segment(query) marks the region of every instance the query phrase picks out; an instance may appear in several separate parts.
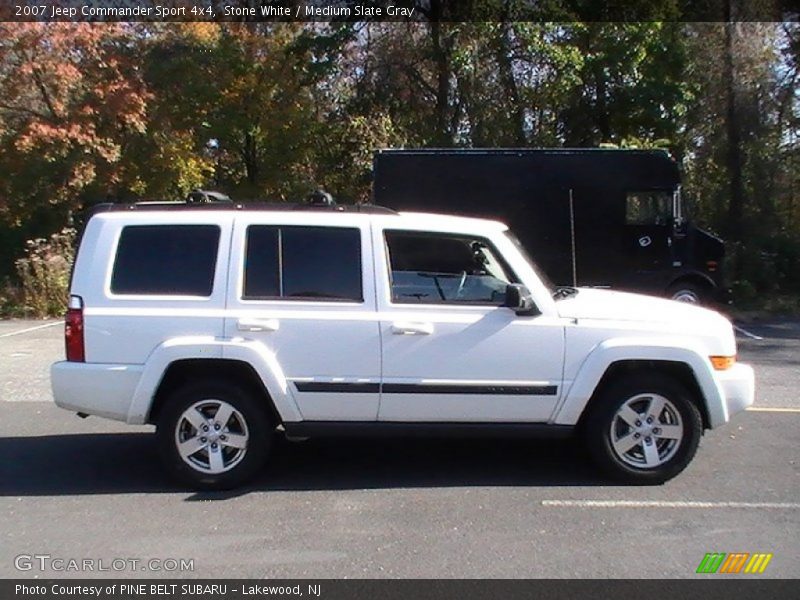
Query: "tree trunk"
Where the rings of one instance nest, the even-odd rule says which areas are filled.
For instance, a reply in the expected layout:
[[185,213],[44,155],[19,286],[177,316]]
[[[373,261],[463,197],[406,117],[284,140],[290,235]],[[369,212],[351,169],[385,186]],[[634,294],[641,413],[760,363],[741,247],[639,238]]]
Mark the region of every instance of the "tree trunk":
[[743,216],[745,200],[745,194],[743,178],[742,144],[736,93],[736,75],[734,67],[734,56],[733,39],[735,23],[731,20],[731,9],[730,0],[726,0],[726,7],[724,73],[724,82],[726,93],[726,126],[727,142],[726,165],[730,182],[730,195],[727,219],[727,236],[730,241],[741,242],[743,237]]
[[437,142],[441,145],[448,146],[452,145],[452,137],[449,131],[450,70],[449,62],[442,44],[441,35],[441,24],[437,22],[431,24],[432,32],[433,55],[436,66],[436,103],[435,107],[436,123],[436,132]]
[[246,132],[244,135],[244,144],[242,150],[242,156],[246,173],[246,177],[249,183],[253,185],[257,184],[258,172],[257,141],[252,133]]
[[439,146],[448,147],[453,146],[454,138],[450,120],[451,108],[450,104],[451,96],[451,74],[450,55],[452,43],[446,39],[442,31],[442,6],[440,0],[431,0],[430,17],[432,54],[436,69],[436,103],[435,108],[436,130],[436,137],[435,141]]
[[497,39],[496,58],[498,62],[501,81],[506,93],[512,104],[514,117],[513,134],[515,144],[521,147],[527,145],[527,141],[525,133],[525,116],[524,107],[520,100],[519,89],[513,71],[511,29],[511,24],[503,23]]

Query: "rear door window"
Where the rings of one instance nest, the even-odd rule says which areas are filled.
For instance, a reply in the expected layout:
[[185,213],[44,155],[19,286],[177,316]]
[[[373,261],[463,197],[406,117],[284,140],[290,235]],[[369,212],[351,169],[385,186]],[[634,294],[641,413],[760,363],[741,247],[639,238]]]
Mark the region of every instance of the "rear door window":
[[215,225],[133,225],[122,228],[113,268],[110,287],[113,294],[124,295],[152,295],[209,297],[212,292],[221,229]]
[[253,225],[248,227],[245,256],[243,299],[252,300],[270,300],[279,299],[341,301],[363,302],[362,279],[361,236],[358,228]]

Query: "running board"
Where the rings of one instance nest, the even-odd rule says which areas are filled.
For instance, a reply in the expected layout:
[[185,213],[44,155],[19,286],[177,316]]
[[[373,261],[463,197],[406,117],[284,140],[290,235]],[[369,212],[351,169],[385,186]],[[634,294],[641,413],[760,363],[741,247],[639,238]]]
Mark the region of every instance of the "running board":
[[283,426],[288,437],[306,438],[321,437],[420,437],[485,438],[524,438],[557,439],[570,437],[574,431],[574,425],[554,425],[542,423],[448,423],[416,422],[387,422],[369,421],[365,422],[331,421],[302,421],[300,422],[284,422]]

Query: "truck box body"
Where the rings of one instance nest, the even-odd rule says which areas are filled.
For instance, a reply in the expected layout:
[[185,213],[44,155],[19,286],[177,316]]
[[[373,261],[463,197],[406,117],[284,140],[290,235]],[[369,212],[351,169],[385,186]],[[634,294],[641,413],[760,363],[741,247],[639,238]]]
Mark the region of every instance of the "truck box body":
[[662,294],[680,281],[693,281],[710,292],[720,286],[720,265],[724,250],[720,240],[686,223],[680,203],[680,176],[677,163],[664,151],[584,149],[428,149],[424,150],[381,150],[374,157],[374,203],[400,210],[447,212],[502,220],[508,224],[545,273],[558,285],[604,286]]

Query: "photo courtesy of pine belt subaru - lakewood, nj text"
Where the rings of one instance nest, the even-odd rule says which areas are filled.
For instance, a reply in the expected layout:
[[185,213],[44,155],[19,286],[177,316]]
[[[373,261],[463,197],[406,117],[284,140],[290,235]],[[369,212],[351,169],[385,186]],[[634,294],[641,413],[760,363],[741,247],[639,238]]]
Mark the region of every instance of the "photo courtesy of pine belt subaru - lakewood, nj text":
[[732,323],[714,311],[670,300],[597,289],[553,288],[504,224],[488,220],[418,213],[400,213],[374,206],[257,205],[216,202],[201,204],[174,203],[100,206],[90,217],[83,232],[72,278],[65,336],[67,360],[51,366],[55,404],[69,410],[137,424],[154,424],[160,453],[170,471],[193,489],[227,489],[251,480],[266,461],[275,434],[301,439],[329,435],[480,435],[580,436],[593,460],[612,477],[634,484],[660,484],[681,472],[693,458],[704,430],[719,427],[754,402],[754,370],[737,362]]

